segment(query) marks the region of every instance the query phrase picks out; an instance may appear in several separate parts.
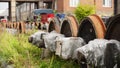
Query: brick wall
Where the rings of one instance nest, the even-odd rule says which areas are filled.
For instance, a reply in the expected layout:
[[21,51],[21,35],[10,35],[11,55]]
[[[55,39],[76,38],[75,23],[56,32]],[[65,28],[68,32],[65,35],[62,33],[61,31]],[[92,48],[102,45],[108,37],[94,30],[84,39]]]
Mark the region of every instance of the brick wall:
[[[74,12],[74,9],[75,11],[76,7],[70,7],[70,6],[69,2],[70,4],[69,0],[57,0],[57,6],[58,12],[62,12],[60,11],[65,12],[71,12],[69,13]],[[80,3],[78,4],[92,4],[93,5],[94,4],[93,0],[88,0],[90,1],[86,0],[80,0]]]
[[97,0],[96,3],[96,14],[100,15],[101,16],[110,16],[114,14],[114,0],[112,0],[112,7],[103,7],[103,0]]
[[57,12],[63,12],[64,7],[63,9],[64,4],[63,6],[64,1],[63,3],[64,0],[57,0]]
[[69,13],[74,12],[75,8],[74,7],[70,7],[69,0],[64,0],[64,12],[67,13],[65,12]]
[[[80,4],[84,4],[83,5],[87,4],[90,5],[88,4],[92,5],[96,5],[96,14],[100,15],[101,16],[109,16],[113,15],[114,7],[114,0],[112,0],[112,7],[103,7],[103,2],[102,1],[104,0],[80,0]],[[70,13],[74,12],[74,11],[76,7],[70,7],[69,0],[57,0],[57,6],[58,12],[64,12],[67,13],[65,12]]]

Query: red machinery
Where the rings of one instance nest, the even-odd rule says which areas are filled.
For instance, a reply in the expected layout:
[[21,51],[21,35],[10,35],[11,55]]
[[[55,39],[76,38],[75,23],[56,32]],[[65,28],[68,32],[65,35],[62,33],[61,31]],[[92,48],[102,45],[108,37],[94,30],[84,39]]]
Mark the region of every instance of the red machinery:
[[41,21],[43,24],[48,23],[49,18],[53,18],[54,16],[53,10],[51,9],[36,9],[33,11],[34,15],[38,15],[36,16],[40,15],[41,19]]
[[1,19],[1,22],[7,22],[7,20],[5,19]]
[[41,14],[41,21],[44,25],[47,21],[48,24],[48,19],[51,18],[55,17],[54,16],[54,14]]

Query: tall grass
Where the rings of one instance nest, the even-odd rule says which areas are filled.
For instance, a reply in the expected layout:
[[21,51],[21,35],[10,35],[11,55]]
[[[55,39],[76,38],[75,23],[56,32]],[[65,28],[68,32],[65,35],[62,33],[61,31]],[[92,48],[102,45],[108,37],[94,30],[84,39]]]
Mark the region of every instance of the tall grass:
[[29,43],[28,42],[28,38],[29,34],[24,34],[12,35],[8,33],[5,32],[1,33],[0,34],[0,62],[1,64],[4,60],[7,64],[11,64],[15,67],[13,68],[77,68],[80,66],[72,61],[67,61],[63,60],[56,56],[55,55],[47,59],[45,59],[41,60],[40,57],[41,53],[41,49],[34,46]]

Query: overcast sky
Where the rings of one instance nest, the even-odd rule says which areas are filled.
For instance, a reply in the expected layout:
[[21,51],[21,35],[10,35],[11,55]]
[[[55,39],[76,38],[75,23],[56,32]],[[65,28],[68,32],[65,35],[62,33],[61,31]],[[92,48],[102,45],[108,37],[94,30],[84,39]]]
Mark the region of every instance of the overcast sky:
[[8,8],[8,3],[6,2],[0,2],[0,10],[3,10]]

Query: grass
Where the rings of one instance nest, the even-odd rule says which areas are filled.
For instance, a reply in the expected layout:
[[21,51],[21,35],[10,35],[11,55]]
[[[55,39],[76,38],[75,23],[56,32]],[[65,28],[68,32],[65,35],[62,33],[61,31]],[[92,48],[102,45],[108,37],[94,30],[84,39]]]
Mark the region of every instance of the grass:
[[79,65],[77,64],[71,60],[63,60],[58,57],[53,55],[52,57],[45,59],[41,60],[40,56],[41,54],[41,49],[36,47],[29,43],[28,42],[28,38],[30,34],[24,34],[12,35],[8,33],[4,32],[0,33],[0,68],[1,68],[1,65],[4,60],[7,64],[12,64],[14,68],[79,68]]

